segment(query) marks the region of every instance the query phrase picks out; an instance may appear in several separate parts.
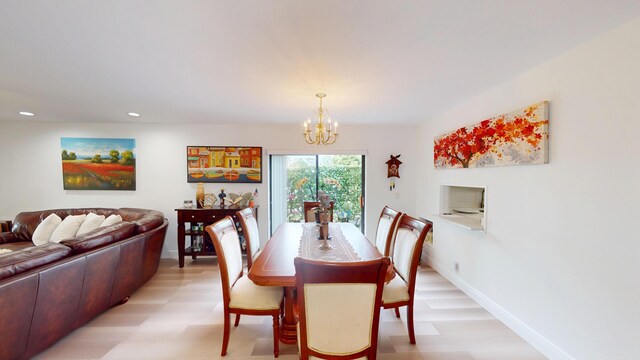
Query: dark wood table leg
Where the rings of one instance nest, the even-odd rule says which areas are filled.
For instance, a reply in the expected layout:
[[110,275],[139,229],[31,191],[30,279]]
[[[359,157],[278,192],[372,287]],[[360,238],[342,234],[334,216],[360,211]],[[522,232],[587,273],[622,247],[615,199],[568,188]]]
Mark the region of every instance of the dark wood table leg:
[[180,222],[178,224],[178,235],[177,240],[178,252],[179,268],[183,268],[184,267],[185,245],[185,234],[184,223]]
[[284,310],[284,316],[281,320],[280,333],[280,339],[282,343],[289,344],[297,344],[297,333],[296,320],[294,314],[293,307],[294,309],[295,296],[294,298],[295,287],[285,287]]

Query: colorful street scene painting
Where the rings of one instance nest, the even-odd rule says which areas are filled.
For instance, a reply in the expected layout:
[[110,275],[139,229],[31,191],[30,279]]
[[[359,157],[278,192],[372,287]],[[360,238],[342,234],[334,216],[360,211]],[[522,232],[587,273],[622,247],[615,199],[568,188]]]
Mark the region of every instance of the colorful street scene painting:
[[487,119],[471,126],[463,127],[434,138],[434,165],[435,169],[444,168],[465,168],[515,165],[544,164],[548,163],[548,145],[549,103],[544,101],[519,110]]
[[84,138],[63,138],[61,140],[62,153],[61,151],[63,174],[63,186],[65,190],[136,190],[135,151],[135,139]]
[[261,170],[262,166],[262,147],[224,146],[187,146],[187,181],[190,183],[196,182],[217,183],[258,183],[262,182]]

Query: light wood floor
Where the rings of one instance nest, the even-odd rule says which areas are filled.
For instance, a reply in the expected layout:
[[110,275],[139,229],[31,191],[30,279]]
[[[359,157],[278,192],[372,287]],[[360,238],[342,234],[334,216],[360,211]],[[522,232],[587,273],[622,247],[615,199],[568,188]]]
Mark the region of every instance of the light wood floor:
[[[38,359],[219,359],[222,339],[222,298],[219,272],[215,258],[201,258],[179,269],[175,260],[162,260],[159,271],[152,280],[132,295],[129,302],[111,309],[66,337],[35,358]],[[415,321],[417,345],[410,345],[407,337],[404,307],[401,311],[401,319],[397,319],[391,310],[383,310],[380,322],[378,359],[483,360],[529,360],[546,358],[503,324],[431,268],[422,267],[417,278]],[[270,317],[243,316],[239,328],[232,327],[227,359],[272,359],[272,330]],[[281,344],[279,359],[298,359],[296,346]]]

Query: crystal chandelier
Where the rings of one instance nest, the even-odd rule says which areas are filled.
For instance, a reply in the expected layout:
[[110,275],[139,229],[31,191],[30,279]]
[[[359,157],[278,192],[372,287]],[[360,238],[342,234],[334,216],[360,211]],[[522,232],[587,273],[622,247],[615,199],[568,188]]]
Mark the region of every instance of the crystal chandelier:
[[312,132],[311,119],[307,119],[304,123],[304,127],[305,129],[303,135],[307,144],[328,145],[332,144],[336,141],[338,134],[337,129],[338,123],[333,121],[329,117],[325,122],[325,117],[327,114],[327,110],[323,107],[322,102],[323,98],[326,97],[326,93],[317,93],[315,97],[319,98],[320,104],[315,113],[317,117],[317,121],[315,124],[315,130]]

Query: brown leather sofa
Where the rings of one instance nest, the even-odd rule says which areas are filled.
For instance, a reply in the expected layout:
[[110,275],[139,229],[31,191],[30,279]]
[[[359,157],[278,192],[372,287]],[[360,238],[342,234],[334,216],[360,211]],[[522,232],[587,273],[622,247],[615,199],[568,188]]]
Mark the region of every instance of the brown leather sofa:
[[[88,322],[114,305],[125,302],[131,294],[150,279],[157,271],[168,223],[161,211],[127,208],[114,209],[98,208],[60,209],[19,213],[15,218],[10,232],[0,233],[0,248],[12,249],[11,253],[0,255],[0,359],[28,359],[47,348],[72,331]],[[102,215],[120,214],[124,221],[105,227],[96,229],[83,235],[56,243],[34,246],[31,237],[37,225],[51,213],[56,213],[62,218],[71,215],[85,214],[91,212]]]

